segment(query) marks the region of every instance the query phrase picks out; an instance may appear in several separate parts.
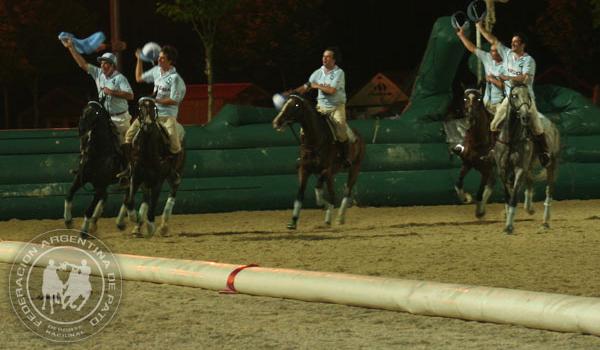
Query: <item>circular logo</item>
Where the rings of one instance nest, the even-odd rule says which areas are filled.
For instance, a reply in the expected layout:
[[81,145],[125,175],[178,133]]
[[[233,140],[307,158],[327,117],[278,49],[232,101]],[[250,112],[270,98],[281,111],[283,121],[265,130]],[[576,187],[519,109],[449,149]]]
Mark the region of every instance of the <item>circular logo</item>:
[[49,340],[57,342],[75,342],[87,338],[103,329],[115,315],[121,298],[122,284],[121,273],[117,260],[104,243],[95,237],[81,238],[80,231],[61,229],[44,233],[25,243],[15,257],[9,276],[9,293],[12,306],[15,312],[24,325],[38,335]]

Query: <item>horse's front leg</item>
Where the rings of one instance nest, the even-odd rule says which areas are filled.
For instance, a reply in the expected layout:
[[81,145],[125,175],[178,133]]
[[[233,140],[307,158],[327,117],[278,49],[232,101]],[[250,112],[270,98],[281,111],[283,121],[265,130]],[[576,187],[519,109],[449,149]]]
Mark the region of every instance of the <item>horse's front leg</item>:
[[472,197],[470,193],[466,192],[464,192],[464,179],[467,174],[471,170],[472,166],[463,163],[463,164],[460,171],[459,178],[456,183],[455,186],[455,190],[459,199],[462,203],[467,204],[472,202]]
[[512,234],[514,231],[514,219],[516,212],[516,207],[518,203],[518,197],[524,182],[524,168],[515,168],[515,174],[514,181],[512,185],[512,189],[510,192],[510,198],[508,202],[505,227],[504,232],[507,234]]
[[107,188],[105,187],[99,186],[95,188],[95,192],[94,197],[88,208],[86,210],[84,219],[81,230],[81,235],[83,238],[87,238],[89,234],[95,234],[97,230],[97,222],[102,213],[104,208],[104,204],[107,198]]
[[179,184],[175,184],[171,179],[168,180],[171,190],[169,196],[165,204],[162,215],[162,221],[159,230],[160,234],[165,237],[169,235],[169,231],[168,222],[172,215],[172,211],[174,207],[176,195]]
[[64,221],[66,228],[72,228],[73,224],[72,211],[72,203],[75,193],[81,188],[83,184],[82,177],[82,169],[80,168],[71,185],[65,199],[64,206],[64,211],[63,215]]
[[155,219],[155,214],[158,201],[162,185],[162,181],[160,181],[152,187],[150,191],[148,210],[147,217],[147,232],[149,238],[154,234],[156,230]]
[[493,191],[493,185],[495,181],[493,177],[493,170],[491,165],[483,165],[479,170],[481,174],[481,179],[479,188],[476,197],[476,210],[475,214],[477,218],[483,218],[486,213],[486,205]]
[[547,182],[545,191],[546,197],[544,203],[544,211],[543,222],[542,227],[546,229],[550,229],[550,223],[549,223],[551,215],[551,204],[553,196],[554,188],[555,174],[556,164],[554,159],[553,162],[547,169],[546,182]]
[[301,210],[308,178],[308,173],[303,166],[300,166],[299,173],[299,187],[296,198],[294,202],[293,213],[292,218],[290,222],[287,226],[288,229],[296,229],[300,214]]
[[332,212],[334,208],[335,198],[334,179],[331,170],[328,170],[323,176],[325,177],[329,200],[323,199],[324,206],[325,212],[325,217],[324,222],[327,226],[331,225]]

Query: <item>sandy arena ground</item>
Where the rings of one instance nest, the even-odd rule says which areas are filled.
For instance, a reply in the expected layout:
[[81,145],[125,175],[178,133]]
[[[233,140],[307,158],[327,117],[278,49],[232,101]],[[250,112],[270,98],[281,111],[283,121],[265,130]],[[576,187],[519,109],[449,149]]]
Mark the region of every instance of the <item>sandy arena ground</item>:
[[[321,227],[323,211],[303,210],[299,230],[291,233],[285,228],[292,211],[236,212],[230,213],[174,216],[171,227],[173,235],[167,238],[136,239],[116,230],[112,219],[101,219],[98,236],[115,252],[165,257],[206,260],[237,264],[257,263],[261,266],[337,272],[510,288],[585,296],[600,297],[600,200],[554,202],[552,230],[540,231],[542,204],[534,203],[538,213],[530,217],[520,208],[517,214],[516,235],[508,237],[502,233],[502,206],[497,204],[490,205],[485,221],[475,220],[473,206],[441,206],[385,208],[350,208],[346,226]],[[338,349],[345,348],[402,349],[600,349],[600,337],[530,329],[518,326],[500,325],[345,306],[241,295],[225,295],[195,288],[125,281],[122,301],[115,319],[99,334],[68,347],[76,349]],[[0,349],[62,348],[66,345],[51,343],[35,336],[23,326],[13,312],[5,289],[0,295]],[[26,241],[42,232],[63,227],[60,220],[0,221],[0,239]],[[5,286],[10,265],[0,263],[0,278]]]

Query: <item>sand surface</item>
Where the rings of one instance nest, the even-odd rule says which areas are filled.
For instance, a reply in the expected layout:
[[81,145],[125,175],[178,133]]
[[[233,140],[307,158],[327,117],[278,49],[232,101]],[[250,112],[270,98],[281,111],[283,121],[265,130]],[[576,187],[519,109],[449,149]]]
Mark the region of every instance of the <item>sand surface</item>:
[[[261,266],[323,271],[490,286],[595,297],[600,297],[600,200],[554,202],[552,228],[548,231],[540,230],[542,205],[535,202],[537,213],[530,217],[520,207],[517,213],[516,236],[502,234],[502,205],[495,204],[488,207],[488,214],[483,221],[475,219],[473,206],[445,206],[349,209],[347,225],[328,228],[322,225],[323,211],[303,210],[299,228],[295,233],[285,229],[292,211],[239,212],[216,214],[174,215],[171,227],[172,236],[166,238],[136,239],[116,229],[112,218],[101,219],[98,235],[114,252],[241,264],[256,263]],[[124,285],[123,297],[116,318],[96,336],[67,347],[79,349],[296,349],[336,349],[340,348],[401,349],[600,349],[600,337],[529,329],[524,327],[467,321],[337,305],[241,295],[227,295],[195,288],[127,281]],[[5,289],[0,295],[0,349],[62,348],[66,345],[51,343],[36,336],[24,327],[13,312],[7,294],[6,283],[10,265],[0,263],[0,279]],[[64,227],[61,220],[0,221],[0,239],[26,241],[43,232]]]

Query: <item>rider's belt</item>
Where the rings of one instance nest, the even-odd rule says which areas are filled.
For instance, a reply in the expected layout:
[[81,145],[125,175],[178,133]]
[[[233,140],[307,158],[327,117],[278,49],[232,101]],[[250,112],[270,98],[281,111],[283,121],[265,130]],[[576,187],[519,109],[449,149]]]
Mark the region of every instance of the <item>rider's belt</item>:
[[110,117],[117,116],[123,114],[127,112],[127,110],[117,113],[113,113],[109,114],[112,116]]

